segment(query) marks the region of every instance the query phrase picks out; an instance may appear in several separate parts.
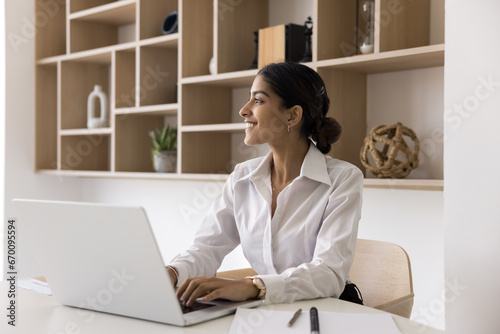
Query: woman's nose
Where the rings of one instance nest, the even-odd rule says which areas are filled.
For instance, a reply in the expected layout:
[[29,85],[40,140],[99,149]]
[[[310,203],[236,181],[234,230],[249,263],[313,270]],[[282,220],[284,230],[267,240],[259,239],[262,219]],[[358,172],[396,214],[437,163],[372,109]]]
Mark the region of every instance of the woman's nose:
[[251,111],[248,107],[248,103],[250,102],[248,102],[244,105],[243,105],[239,112],[239,115],[244,118],[248,116],[251,112]]

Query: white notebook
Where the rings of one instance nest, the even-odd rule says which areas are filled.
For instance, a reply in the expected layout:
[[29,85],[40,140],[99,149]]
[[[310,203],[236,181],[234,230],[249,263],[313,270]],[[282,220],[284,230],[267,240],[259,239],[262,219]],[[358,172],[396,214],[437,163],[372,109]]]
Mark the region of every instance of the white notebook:
[[[295,312],[289,311],[284,311],[257,309],[246,309],[238,308],[232,323],[229,334],[251,333],[256,334],[274,334],[278,333],[295,334],[299,334],[310,333],[310,321],[309,310],[303,310],[302,313],[291,327],[286,326]],[[320,333],[364,334],[401,334],[393,319],[391,314],[351,313],[327,312],[319,311],[319,325]]]

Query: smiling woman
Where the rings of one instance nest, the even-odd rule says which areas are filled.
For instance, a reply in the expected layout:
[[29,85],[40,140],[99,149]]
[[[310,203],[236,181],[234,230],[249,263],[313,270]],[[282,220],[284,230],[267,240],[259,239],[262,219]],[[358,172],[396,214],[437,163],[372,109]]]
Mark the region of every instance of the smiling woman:
[[[352,263],[361,211],[363,176],[358,168],[348,163],[325,155],[340,135],[341,127],[335,119],[326,116],[329,108],[329,101],[323,80],[315,71],[304,65],[289,63],[269,64],[259,71],[251,88],[249,101],[241,108],[240,113],[247,125],[244,140],[247,145],[267,144],[272,150],[267,156],[247,161],[236,166],[229,178],[220,197],[216,200],[201,226],[191,247],[173,260],[168,269],[173,285],[181,284],[176,294],[189,306],[199,297],[206,301],[221,298],[238,301],[254,298],[260,298],[276,303],[330,296],[339,297],[348,281],[348,274]],[[240,244],[251,267],[258,275],[242,279],[230,280],[213,277],[225,256]]]

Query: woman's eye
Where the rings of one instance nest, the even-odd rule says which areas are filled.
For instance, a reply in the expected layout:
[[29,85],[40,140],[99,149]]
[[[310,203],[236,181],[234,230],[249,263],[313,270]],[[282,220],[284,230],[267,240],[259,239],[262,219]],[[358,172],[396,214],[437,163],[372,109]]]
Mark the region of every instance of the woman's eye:
[[254,99],[255,103],[257,103],[258,104],[264,102],[261,100],[256,98]]

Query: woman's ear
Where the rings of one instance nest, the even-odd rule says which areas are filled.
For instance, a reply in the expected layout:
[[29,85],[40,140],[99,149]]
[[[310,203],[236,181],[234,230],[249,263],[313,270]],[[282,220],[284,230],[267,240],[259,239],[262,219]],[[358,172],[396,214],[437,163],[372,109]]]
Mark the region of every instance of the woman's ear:
[[292,128],[296,127],[302,121],[303,111],[302,107],[300,105],[296,105],[288,109],[288,126]]

